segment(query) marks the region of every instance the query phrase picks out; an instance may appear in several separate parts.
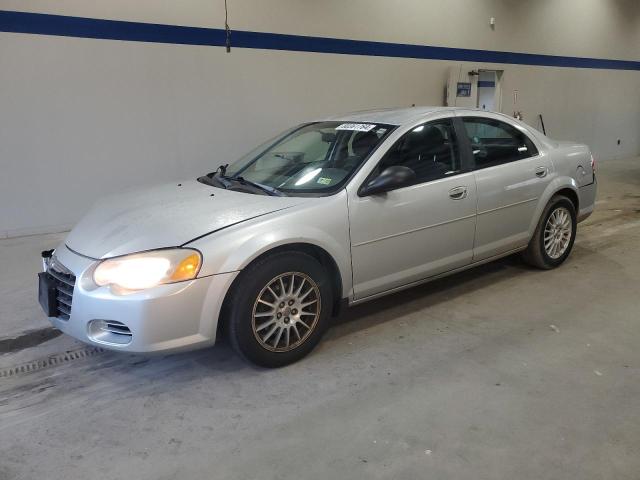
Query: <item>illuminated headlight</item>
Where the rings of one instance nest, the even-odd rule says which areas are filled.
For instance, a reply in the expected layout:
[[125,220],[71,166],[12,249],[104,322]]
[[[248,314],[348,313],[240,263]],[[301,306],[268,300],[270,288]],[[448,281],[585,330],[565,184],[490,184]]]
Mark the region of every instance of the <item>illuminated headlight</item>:
[[179,282],[196,278],[202,263],[202,256],[197,250],[182,248],[157,250],[107,259],[101,262],[94,271],[93,278],[96,285],[100,286],[113,285],[128,290],[140,290],[150,288],[162,284]]

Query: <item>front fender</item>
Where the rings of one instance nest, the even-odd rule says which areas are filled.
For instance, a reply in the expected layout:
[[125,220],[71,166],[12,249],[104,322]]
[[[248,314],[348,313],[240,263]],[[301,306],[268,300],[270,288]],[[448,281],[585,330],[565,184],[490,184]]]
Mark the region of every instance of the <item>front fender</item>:
[[321,248],[333,258],[341,275],[343,288],[343,296],[347,296],[352,288],[349,230],[346,191],[333,196],[314,199],[297,207],[266,215],[214,233],[190,243],[189,246],[196,248],[202,252],[204,260],[199,276],[204,276],[241,270],[261,255],[273,249],[287,244],[302,243]]
[[532,237],[544,209],[554,195],[561,190],[566,189],[572,190],[579,199],[579,188],[575,179],[568,176],[557,176],[548,185],[539,199],[535,213],[533,216],[529,229],[529,237]]

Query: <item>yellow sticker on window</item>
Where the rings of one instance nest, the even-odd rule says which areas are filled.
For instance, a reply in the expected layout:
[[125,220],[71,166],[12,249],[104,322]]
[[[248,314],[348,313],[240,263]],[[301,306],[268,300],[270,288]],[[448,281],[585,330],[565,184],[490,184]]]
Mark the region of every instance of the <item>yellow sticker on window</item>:
[[324,177],[320,177],[317,181],[318,184],[329,185],[332,181],[332,179]]

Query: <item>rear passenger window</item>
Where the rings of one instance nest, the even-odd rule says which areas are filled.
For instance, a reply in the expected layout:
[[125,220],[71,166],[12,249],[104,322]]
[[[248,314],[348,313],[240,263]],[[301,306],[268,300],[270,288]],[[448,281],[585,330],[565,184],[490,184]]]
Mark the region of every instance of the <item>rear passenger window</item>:
[[431,181],[460,172],[460,158],[451,120],[447,119],[428,123],[414,128],[398,140],[387,152],[378,165],[376,173],[380,173],[385,169],[392,166],[404,166],[410,168],[417,174],[413,183],[421,183]]
[[504,122],[486,118],[463,118],[466,133],[471,143],[476,169],[485,168],[535,156],[539,153],[532,141],[522,132]]

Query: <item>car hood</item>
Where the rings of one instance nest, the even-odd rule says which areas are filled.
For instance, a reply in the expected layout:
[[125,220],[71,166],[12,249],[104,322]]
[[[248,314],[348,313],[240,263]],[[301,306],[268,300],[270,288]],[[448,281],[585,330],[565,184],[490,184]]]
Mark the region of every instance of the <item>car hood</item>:
[[196,181],[188,181],[180,184],[172,183],[112,196],[99,201],[72,230],[65,241],[66,245],[77,253],[93,258],[105,258],[152,249],[182,245],[196,238],[244,221],[299,204],[309,199],[298,197],[285,197],[267,196],[227,190],[206,185]]

